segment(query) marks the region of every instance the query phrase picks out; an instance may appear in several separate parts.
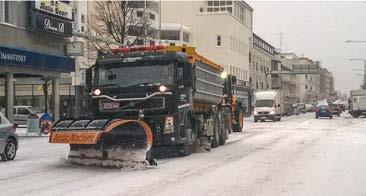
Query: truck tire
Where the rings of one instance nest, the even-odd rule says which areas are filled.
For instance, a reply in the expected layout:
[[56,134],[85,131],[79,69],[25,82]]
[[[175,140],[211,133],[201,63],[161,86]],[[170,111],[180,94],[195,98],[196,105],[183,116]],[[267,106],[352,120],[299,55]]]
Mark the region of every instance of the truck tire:
[[214,117],[214,137],[212,139],[211,147],[214,148],[218,147],[219,146],[220,134],[220,126],[218,118],[215,114]]
[[191,155],[192,151],[192,145],[187,143],[185,143],[181,145],[177,148],[179,148],[178,151],[179,156],[187,156]]
[[[236,132],[242,132],[244,121],[244,115],[241,111],[238,116],[237,114],[238,119],[237,117],[236,122],[237,120],[238,124],[233,125],[233,131]],[[254,121],[256,122],[256,118]]]
[[186,124],[185,131],[186,142],[185,143],[178,146],[178,152],[179,156],[187,156],[191,155],[192,151],[192,146],[195,141],[196,143],[196,137],[194,132],[193,131],[192,127],[192,123],[188,116],[189,115],[186,115],[185,120]]
[[228,129],[227,122],[228,124],[227,118],[224,117],[220,119],[220,125],[221,125],[219,141],[219,145],[224,145],[226,142],[227,137],[228,133]]

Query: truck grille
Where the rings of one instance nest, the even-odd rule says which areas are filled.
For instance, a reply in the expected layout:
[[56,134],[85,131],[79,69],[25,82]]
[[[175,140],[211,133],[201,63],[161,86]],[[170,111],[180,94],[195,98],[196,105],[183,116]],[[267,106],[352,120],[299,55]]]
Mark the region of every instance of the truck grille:
[[[165,108],[165,98],[163,97],[155,97],[143,101],[121,101],[119,103],[119,107],[123,107],[124,108],[120,110],[122,111],[128,111],[147,110],[152,110],[161,109]],[[105,110],[107,109],[101,109],[104,111],[110,111],[112,112],[118,110],[118,108],[112,110],[111,109]],[[127,106],[131,104],[131,102],[133,103],[133,106]]]
[[269,112],[258,112],[258,114],[269,114]]

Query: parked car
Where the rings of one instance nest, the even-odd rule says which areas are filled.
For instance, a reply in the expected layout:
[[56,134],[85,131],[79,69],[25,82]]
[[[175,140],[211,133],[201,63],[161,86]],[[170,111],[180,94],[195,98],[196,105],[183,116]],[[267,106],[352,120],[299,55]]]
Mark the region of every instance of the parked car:
[[306,112],[313,112],[314,110],[314,105],[312,104],[305,104]]
[[341,116],[339,115],[342,113],[342,109],[336,104],[331,104],[330,107],[332,111],[333,115]]
[[292,112],[292,115],[299,115],[300,114],[299,109],[297,104],[293,104],[291,108]]
[[9,122],[3,114],[4,113],[0,112],[0,156],[3,161],[9,161],[14,159],[15,158],[18,147],[18,138],[15,132],[15,126]]
[[299,112],[303,114],[307,113],[306,112],[306,107],[304,103],[300,103],[296,105],[298,105]]
[[316,118],[323,117],[327,117],[331,119],[333,118],[333,114],[331,108],[327,105],[318,105],[316,111],[316,116],[315,116]]
[[14,106],[14,124],[17,125],[26,125],[27,123],[27,119],[30,114],[36,114],[38,117],[39,119],[43,114],[43,112],[39,109],[35,107],[31,106]]

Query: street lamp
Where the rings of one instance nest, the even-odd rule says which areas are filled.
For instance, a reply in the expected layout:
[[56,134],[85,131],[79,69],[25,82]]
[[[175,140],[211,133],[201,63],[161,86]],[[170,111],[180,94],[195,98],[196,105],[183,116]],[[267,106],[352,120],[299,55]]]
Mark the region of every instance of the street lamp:
[[345,43],[366,43],[366,41],[364,40],[346,40]]

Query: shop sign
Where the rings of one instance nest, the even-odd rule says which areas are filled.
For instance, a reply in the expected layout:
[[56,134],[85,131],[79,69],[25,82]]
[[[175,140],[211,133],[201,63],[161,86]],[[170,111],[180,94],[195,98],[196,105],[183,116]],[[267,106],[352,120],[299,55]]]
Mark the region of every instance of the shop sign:
[[39,69],[56,70],[63,72],[63,71],[67,72],[74,71],[75,67],[75,62],[73,58],[62,56],[52,55],[41,53],[25,50],[26,49],[4,47],[0,45],[0,66],[22,66]]
[[72,35],[72,25],[70,22],[66,21],[53,17],[51,17],[47,15],[36,13],[32,13],[32,25],[34,29],[43,31],[55,34],[66,37],[71,37]]
[[56,1],[38,0],[34,2],[34,7],[37,11],[38,10],[52,14],[59,17],[66,18],[71,20],[72,18],[72,6],[68,3],[60,1]]

